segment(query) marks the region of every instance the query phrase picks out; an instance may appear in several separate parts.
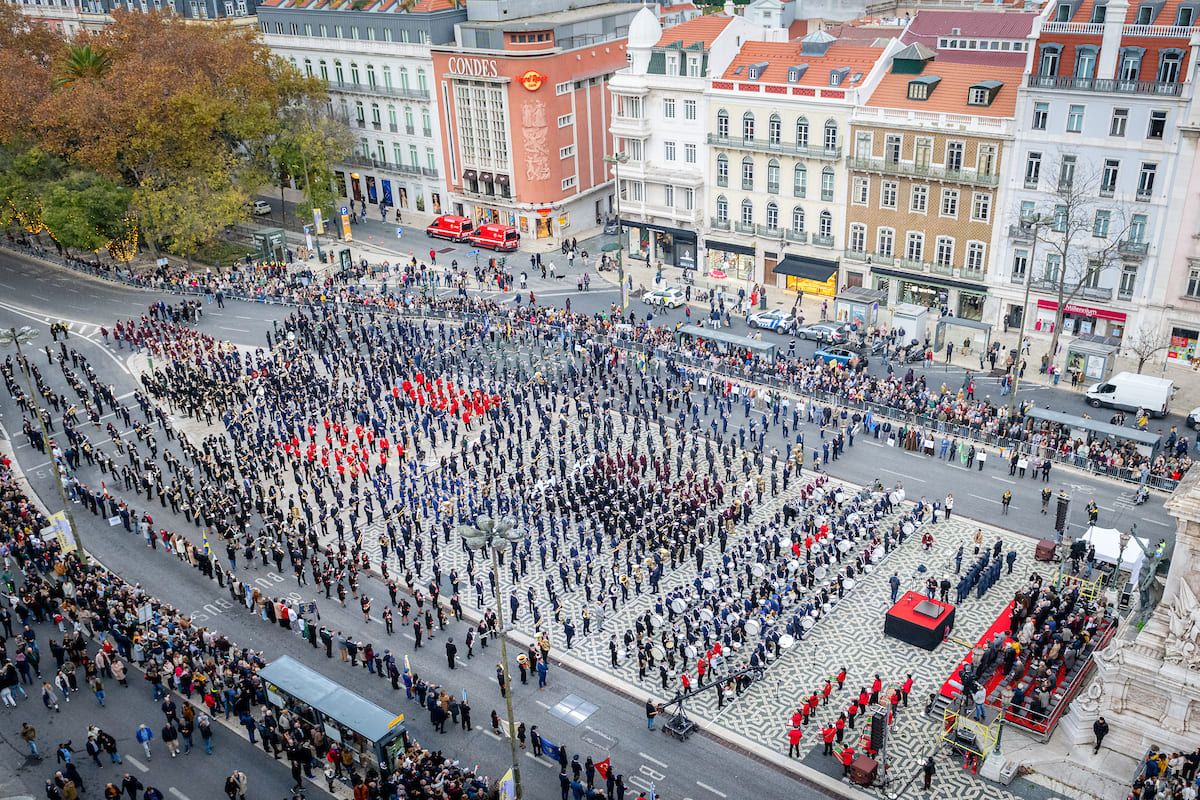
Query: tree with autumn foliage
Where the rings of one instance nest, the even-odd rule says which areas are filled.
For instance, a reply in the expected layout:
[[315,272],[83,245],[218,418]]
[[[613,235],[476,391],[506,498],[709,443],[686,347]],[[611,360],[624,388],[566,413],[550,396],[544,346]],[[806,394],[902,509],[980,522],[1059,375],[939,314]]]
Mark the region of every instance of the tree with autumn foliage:
[[[220,234],[225,226],[247,216],[246,203],[279,173],[281,144],[312,166],[303,173],[308,182],[341,155],[342,137],[335,131],[317,135],[297,129],[295,108],[318,108],[324,101],[324,86],[270,53],[255,30],[221,24],[197,25],[167,14],[116,11],[108,28],[67,41],[33,28],[13,9],[0,5],[0,85],[14,101],[0,111],[0,146],[19,151],[21,142],[38,142],[38,151],[66,167],[35,186],[16,173],[7,175],[0,157],[0,202],[10,205],[0,216],[30,218],[32,211],[60,201],[64,208],[47,214],[76,246],[87,247],[107,230],[133,219],[155,256],[161,248],[187,257]],[[67,202],[73,190],[94,195],[104,219],[79,217],[79,202]],[[115,224],[112,217],[123,199],[127,203]]]

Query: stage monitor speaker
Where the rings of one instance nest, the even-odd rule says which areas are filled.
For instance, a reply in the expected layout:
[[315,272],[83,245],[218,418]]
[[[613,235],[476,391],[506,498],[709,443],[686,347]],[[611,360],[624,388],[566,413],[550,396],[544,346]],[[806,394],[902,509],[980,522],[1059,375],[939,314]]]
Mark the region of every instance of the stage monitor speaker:
[[871,719],[870,736],[871,749],[876,753],[881,752],[886,741],[887,733],[887,710],[879,709],[874,712]]

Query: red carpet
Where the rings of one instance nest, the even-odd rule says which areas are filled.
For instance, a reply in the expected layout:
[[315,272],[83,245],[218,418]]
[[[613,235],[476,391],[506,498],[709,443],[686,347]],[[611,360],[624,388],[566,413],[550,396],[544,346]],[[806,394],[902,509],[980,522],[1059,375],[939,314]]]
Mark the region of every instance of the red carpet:
[[[1014,603],[1010,601],[998,617],[979,639],[976,645],[985,647],[992,639],[996,633],[1003,633],[1007,640],[1010,622],[1010,614]],[[961,682],[959,676],[962,666],[972,661],[972,653],[968,653],[955,669],[951,675],[943,685],[940,692],[944,696],[953,698],[961,689]],[[987,688],[989,692],[1000,682],[1002,675],[996,674],[989,682]],[[952,681],[957,683],[959,688],[951,688]]]

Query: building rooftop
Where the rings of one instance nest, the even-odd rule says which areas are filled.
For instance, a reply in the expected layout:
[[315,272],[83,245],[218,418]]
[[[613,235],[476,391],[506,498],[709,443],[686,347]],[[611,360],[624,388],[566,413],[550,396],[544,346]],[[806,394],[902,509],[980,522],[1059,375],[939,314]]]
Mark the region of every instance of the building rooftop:
[[[566,25],[615,16],[631,14],[642,7],[628,3],[612,2],[597,5],[533,15],[510,20],[488,21],[465,21],[462,25],[480,29],[490,29],[516,32],[539,31]],[[440,0],[447,3],[451,0]]]
[[660,6],[659,11],[660,15],[665,14],[673,13],[686,10],[694,10],[697,8],[693,2],[684,2],[673,4]]
[[414,6],[406,11],[400,11],[400,0],[263,0],[257,4],[262,7],[282,9],[342,11],[382,12],[397,13],[428,13],[456,8],[454,0],[417,0]]
[[[884,76],[865,105],[869,107],[894,108],[940,113],[1007,118],[1014,117],[1018,89],[1022,83],[1023,72],[1021,68],[997,67],[982,71],[967,64],[939,62],[935,60],[928,62],[920,74],[897,73],[891,70]],[[986,85],[992,100],[988,105],[970,104],[970,88]],[[910,99],[909,86],[913,81],[923,82],[929,87],[927,100]]]
[[920,42],[936,49],[938,38],[951,35],[995,39],[1025,39],[1030,33],[1037,14],[1012,11],[963,11],[921,10],[910,22],[902,39],[905,43]]
[[[822,45],[819,52],[805,52],[805,43],[801,41],[788,42],[747,42],[726,70],[723,77],[728,80],[753,80],[764,83],[827,87],[834,85],[843,88],[851,88],[861,84],[882,53],[880,48],[839,44]],[[830,84],[830,73],[836,70],[845,70],[842,79],[836,84]]]
[[732,21],[732,17],[721,14],[715,14],[696,17],[680,24],[665,29],[655,46],[661,48],[680,41],[682,47],[686,48],[698,43],[703,47],[708,47]]

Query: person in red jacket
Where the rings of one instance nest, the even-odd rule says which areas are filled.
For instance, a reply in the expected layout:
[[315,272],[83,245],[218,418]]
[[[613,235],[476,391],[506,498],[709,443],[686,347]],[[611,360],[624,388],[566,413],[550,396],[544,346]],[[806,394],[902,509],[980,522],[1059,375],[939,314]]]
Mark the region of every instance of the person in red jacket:
[[832,724],[827,724],[821,731],[824,747],[823,755],[833,755],[833,742],[835,738],[836,730]]
[[845,713],[841,713],[834,723],[836,730],[836,741],[840,745],[843,741],[844,730],[846,726],[846,717]]
[[870,696],[864,686],[859,693],[858,704],[863,710],[865,712],[871,702]]
[[914,681],[911,674],[907,674],[905,682],[902,685],[902,694],[903,704],[907,709],[909,694],[911,693]]
[[831,682],[827,679],[824,686],[822,690],[822,705],[828,705],[828,700],[832,690]]
[[836,678],[838,685],[838,690],[840,691],[844,688],[844,684],[847,676],[847,671],[843,666],[840,670]]
[[803,724],[804,716],[801,710],[797,709],[795,713],[792,715],[791,722],[794,727],[798,727]]
[[848,746],[843,748],[841,755],[841,760],[843,767],[843,773],[844,777],[849,777],[852,763],[853,764],[855,755],[853,748]]
[[889,698],[891,714],[892,719],[895,719],[897,714],[901,697],[901,692],[897,689],[892,689],[889,693]]
[[799,727],[793,726],[789,731],[788,735],[790,747],[789,748],[789,757],[799,757],[799,746],[802,736],[802,731]]
[[879,702],[879,697],[882,686],[881,678],[877,673],[871,687],[871,692],[870,703],[873,705]]
[[859,707],[856,702],[852,700],[851,703],[846,712],[848,723],[849,730],[855,730],[855,718],[859,711]]
[[697,661],[696,667],[697,673],[697,687],[703,687],[705,674],[708,668],[708,663],[702,655]]

